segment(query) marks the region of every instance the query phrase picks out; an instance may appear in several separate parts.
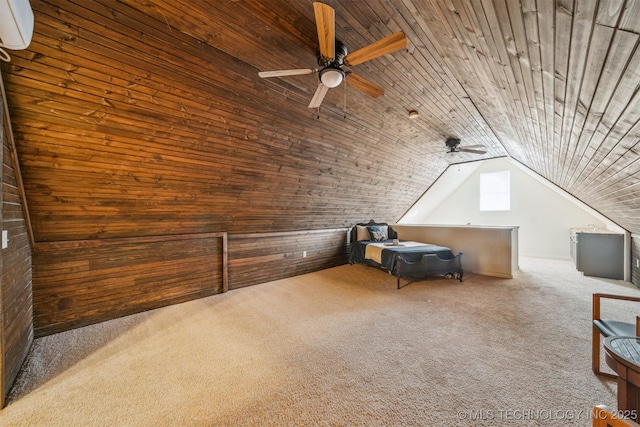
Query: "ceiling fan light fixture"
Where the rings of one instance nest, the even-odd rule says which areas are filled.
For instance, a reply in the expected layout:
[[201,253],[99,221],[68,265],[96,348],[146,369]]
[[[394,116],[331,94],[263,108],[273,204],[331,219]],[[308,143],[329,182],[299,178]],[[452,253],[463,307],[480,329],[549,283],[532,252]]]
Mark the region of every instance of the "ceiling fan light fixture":
[[409,110],[409,118],[411,119],[415,119],[419,117],[419,113],[415,110],[411,110],[410,112]]
[[345,77],[345,73],[341,69],[337,68],[324,68],[320,73],[320,79],[323,84],[329,88],[335,88],[341,84]]
[[340,40],[336,39],[335,26],[335,11],[333,7],[318,0],[314,0],[313,5],[318,41],[317,61],[319,68],[266,71],[262,71],[257,74],[262,78],[279,77],[319,73],[319,82],[308,108],[319,108],[328,90],[337,87],[344,82],[373,98],[378,98],[384,94],[383,88],[349,70],[345,72],[342,68],[346,65],[351,67],[391,53],[407,47],[407,40],[405,34],[401,31],[397,32],[358,49],[354,53],[349,53],[346,47]]

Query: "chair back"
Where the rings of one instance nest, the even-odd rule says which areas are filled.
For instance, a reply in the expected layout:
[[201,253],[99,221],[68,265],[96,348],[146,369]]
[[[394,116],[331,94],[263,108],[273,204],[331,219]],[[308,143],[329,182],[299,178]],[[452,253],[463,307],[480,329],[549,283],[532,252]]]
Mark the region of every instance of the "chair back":
[[640,297],[636,296],[593,293],[592,302],[592,370],[597,375],[613,379],[617,379],[617,374],[601,371],[600,366],[600,357],[601,337],[620,336],[640,336],[640,316],[636,316],[635,322],[630,322],[626,319],[622,321],[618,320],[604,319],[601,318],[601,300],[612,300],[636,302],[640,302]]

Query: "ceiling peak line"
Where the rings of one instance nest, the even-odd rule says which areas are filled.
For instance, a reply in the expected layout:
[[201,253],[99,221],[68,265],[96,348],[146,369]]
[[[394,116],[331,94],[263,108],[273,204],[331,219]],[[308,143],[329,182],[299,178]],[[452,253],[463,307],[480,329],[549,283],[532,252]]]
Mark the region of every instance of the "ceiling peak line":
[[559,175],[556,176],[556,182],[563,184],[570,165],[567,161],[572,143],[572,133],[578,112],[581,90],[583,86],[589,50],[591,44],[597,11],[597,2],[579,2],[575,8],[575,12],[571,24],[571,36],[567,69],[567,83],[565,89],[563,119],[561,125],[560,141],[561,149],[558,160],[562,162]]
[[[535,116],[535,112],[530,111],[527,113],[523,104],[516,101],[521,93],[527,93],[521,90],[519,82],[526,80],[521,70],[523,56],[516,47],[516,38],[511,23],[509,11],[504,6],[500,9],[488,9],[482,4],[482,10],[475,13],[476,22],[487,25],[483,32],[489,31],[493,36],[489,38],[478,38],[485,41],[492,40],[492,45],[482,48],[487,50],[487,58],[491,57],[493,63],[503,64],[497,71],[503,73],[502,77],[495,74],[495,69],[488,64],[488,69],[493,69],[494,73],[486,74],[484,81],[489,80],[495,82],[495,96],[491,96],[487,91],[488,98],[505,99],[500,92],[500,87],[505,94],[510,93],[509,100],[515,100],[511,106],[514,110],[519,112],[524,116],[531,114]],[[524,125],[527,129],[516,130],[511,120],[505,119],[503,123],[508,123],[513,135],[518,134],[521,143],[530,143],[534,146],[535,140],[530,139],[537,133],[531,123],[531,120],[523,121]],[[508,32],[503,27],[498,23],[508,22]],[[507,104],[503,103],[502,111],[509,111]],[[517,76],[513,64],[518,64]],[[484,16],[483,20],[479,19],[479,15]],[[481,71],[485,65],[478,67]],[[479,55],[477,49],[474,54]],[[486,90],[487,85],[482,85]],[[477,72],[476,68],[471,72]],[[516,155],[512,151],[510,155]],[[526,102],[527,106],[532,103]],[[526,51],[526,46],[522,48]],[[510,70],[510,73],[504,72]]]
[[[451,84],[455,85],[455,89],[451,88],[453,92],[458,94],[459,99],[471,99],[473,95],[472,96],[466,86],[468,82],[461,81],[459,75],[443,71],[451,78],[445,79],[444,82],[447,86],[451,87]],[[468,102],[464,102],[460,104],[474,116],[477,117],[478,125],[483,127],[488,125],[486,118],[479,114],[480,110],[478,104],[474,105]],[[443,52],[442,56],[449,65],[447,68],[442,62],[438,62],[438,66],[442,69],[456,69],[455,65],[447,54]],[[435,44],[432,49],[421,44],[418,51],[428,53],[441,51],[444,45],[439,46]],[[430,25],[427,27],[422,29],[429,34],[433,34],[434,28],[443,24],[444,20],[440,19],[437,25]],[[460,43],[466,43],[453,35],[452,31],[446,30],[448,35],[448,40],[456,40]],[[434,35],[433,37],[427,37],[428,40],[435,40],[439,38]],[[496,130],[487,128],[495,137]],[[492,96],[491,99],[501,99],[501,96]],[[467,43],[464,45],[472,45],[472,43]],[[419,15],[424,15],[421,11]],[[464,27],[468,30],[468,26]]]

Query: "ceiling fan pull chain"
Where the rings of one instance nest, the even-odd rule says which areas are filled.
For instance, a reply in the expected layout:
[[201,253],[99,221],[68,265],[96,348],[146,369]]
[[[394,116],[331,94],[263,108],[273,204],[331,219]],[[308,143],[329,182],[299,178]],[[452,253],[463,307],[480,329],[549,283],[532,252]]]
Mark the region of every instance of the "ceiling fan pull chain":
[[318,106],[317,109],[317,119],[320,119],[320,106]]
[[343,118],[346,119],[347,115],[346,113],[347,109],[347,89],[346,84],[343,84],[344,88],[344,99],[343,114]]

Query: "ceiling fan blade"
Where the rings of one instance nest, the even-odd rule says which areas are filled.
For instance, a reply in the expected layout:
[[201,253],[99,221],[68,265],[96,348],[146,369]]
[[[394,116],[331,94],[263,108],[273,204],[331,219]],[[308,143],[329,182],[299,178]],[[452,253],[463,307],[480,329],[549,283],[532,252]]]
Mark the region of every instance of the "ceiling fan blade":
[[483,150],[479,150],[464,148],[460,148],[459,151],[462,152],[466,152],[478,154],[486,154],[487,152]]
[[321,104],[325,96],[328,91],[329,87],[320,82],[308,107],[309,108],[318,108]]
[[485,145],[479,144],[475,144],[477,145],[466,145],[460,148],[469,149],[474,149],[481,148],[485,148]]
[[318,36],[320,54],[326,61],[333,61],[335,57],[335,12],[333,8],[321,2],[314,2],[313,4]]
[[349,73],[346,79],[346,83],[355,88],[374,98],[376,98],[384,94],[384,89],[370,81],[354,73]]
[[350,66],[354,66],[386,54],[406,47],[406,36],[402,31],[391,35],[383,39],[377,41],[354,52],[347,55],[344,59],[345,63]]
[[318,70],[314,69],[292,69],[290,70],[264,71],[258,73],[259,77],[263,78],[287,76],[312,74]]

